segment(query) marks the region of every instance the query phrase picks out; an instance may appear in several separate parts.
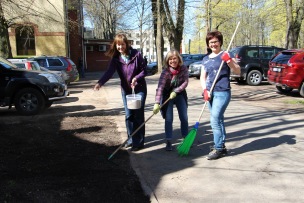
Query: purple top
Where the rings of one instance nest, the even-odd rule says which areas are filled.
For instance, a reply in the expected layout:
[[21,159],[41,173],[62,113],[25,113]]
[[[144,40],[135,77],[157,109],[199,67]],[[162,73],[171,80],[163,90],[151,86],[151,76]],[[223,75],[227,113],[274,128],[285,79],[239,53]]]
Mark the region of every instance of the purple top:
[[130,51],[130,60],[126,63],[122,58],[120,55],[117,57],[113,57],[110,62],[108,66],[108,68],[101,78],[100,78],[98,82],[101,86],[105,84],[114,74],[117,71],[121,81],[121,87],[126,93],[127,94],[131,94],[132,92],[131,83],[134,76],[137,80],[137,84],[135,87],[135,92],[144,91],[142,90],[146,89],[146,85],[145,76],[147,75],[146,66],[146,65],[141,54],[136,50],[131,48]]
[[[170,72],[169,67],[165,69],[161,73],[158,84],[158,88],[156,90],[155,102],[158,103],[160,103],[163,93],[164,89],[169,90],[171,87],[171,81],[173,77],[173,74]],[[178,75],[177,74],[178,83],[176,87],[173,87],[172,91],[176,92],[174,93],[179,93],[183,91],[184,91],[188,84],[189,74],[188,75],[188,70],[186,66],[182,65],[180,68],[180,71]]]

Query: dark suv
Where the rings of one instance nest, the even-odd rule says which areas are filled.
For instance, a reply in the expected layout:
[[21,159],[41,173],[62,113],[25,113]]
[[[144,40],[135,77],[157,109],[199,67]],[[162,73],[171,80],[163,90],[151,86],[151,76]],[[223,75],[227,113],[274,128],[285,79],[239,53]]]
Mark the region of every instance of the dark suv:
[[262,81],[267,79],[267,72],[269,68],[269,63],[270,59],[280,51],[285,49],[273,46],[245,45],[247,46],[241,46],[231,49],[230,55],[236,59],[241,68],[241,74],[239,75],[231,73],[231,79],[236,80],[239,84],[246,81],[248,85],[259,85]]
[[70,82],[73,82],[78,80],[79,78],[79,74],[77,68],[75,64],[70,58],[62,56],[36,56],[38,57],[29,58],[29,60],[33,60],[38,62],[40,66],[41,66],[50,70],[63,71],[67,74],[66,84],[70,84]]
[[59,81],[59,77],[54,74],[42,71],[33,71],[17,68],[17,66],[11,63],[4,58],[0,57],[0,107],[10,107],[15,106],[18,112],[23,115],[35,115],[39,113],[45,109],[50,107],[54,101],[60,100],[66,98],[70,92],[67,89],[67,85]]
[[304,49],[292,49],[290,50],[285,50],[281,52],[272,59],[269,63],[268,79],[269,83],[276,85],[276,87],[280,92],[285,93],[291,92],[294,89],[298,89],[300,95],[304,97]]

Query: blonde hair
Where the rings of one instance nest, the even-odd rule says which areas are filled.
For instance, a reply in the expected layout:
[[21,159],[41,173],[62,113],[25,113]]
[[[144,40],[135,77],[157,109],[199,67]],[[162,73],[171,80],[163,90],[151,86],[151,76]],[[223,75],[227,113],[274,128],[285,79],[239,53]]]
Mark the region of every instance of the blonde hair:
[[167,54],[164,61],[164,65],[163,63],[164,68],[168,68],[169,66],[168,61],[169,63],[169,59],[173,56],[176,56],[179,60],[178,67],[179,65],[179,67],[183,65],[183,60],[181,56],[177,50],[170,50]]
[[127,55],[130,48],[130,46],[127,38],[125,34],[121,33],[120,33],[116,35],[112,44],[111,44],[110,48],[106,53],[107,56],[111,57],[115,57],[119,55],[120,54],[116,47],[116,45],[122,43],[123,41],[126,45],[126,47]]

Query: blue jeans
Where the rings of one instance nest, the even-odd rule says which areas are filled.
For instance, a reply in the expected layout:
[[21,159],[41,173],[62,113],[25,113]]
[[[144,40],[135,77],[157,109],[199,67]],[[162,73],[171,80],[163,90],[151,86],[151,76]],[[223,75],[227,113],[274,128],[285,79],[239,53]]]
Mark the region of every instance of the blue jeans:
[[[147,92],[146,88],[145,90],[137,93],[135,93],[141,95],[141,107],[142,108],[133,110],[134,109],[128,109],[127,107],[127,103],[126,94],[122,89],[122,97],[124,105],[125,111],[125,122],[127,130],[128,138],[132,135],[135,130],[137,130],[140,125],[145,122],[144,110]],[[144,146],[145,136],[145,126],[144,124],[132,137],[132,143],[133,147],[140,147]]]
[[180,94],[178,94],[175,99],[169,100],[166,112],[165,123],[165,130],[166,140],[170,140],[172,139],[173,123],[173,110],[174,104],[175,104],[177,108],[180,121],[180,123],[181,133],[182,137],[186,137],[188,133],[188,115],[187,111],[188,105],[187,107],[187,102],[184,96]]
[[222,150],[225,143],[226,133],[224,122],[224,113],[230,101],[231,97],[231,91],[223,91],[221,92],[214,92],[213,91],[211,100],[208,102],[208,106],[210,113],[210,119],[211,127],[213,132],[214,140],[214,148],[218,150]]

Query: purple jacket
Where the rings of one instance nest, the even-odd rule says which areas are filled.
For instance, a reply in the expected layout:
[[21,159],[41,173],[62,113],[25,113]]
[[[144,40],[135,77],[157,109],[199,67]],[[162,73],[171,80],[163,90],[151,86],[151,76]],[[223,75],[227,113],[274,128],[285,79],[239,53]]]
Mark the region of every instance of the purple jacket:
[[121,87],[126,93],[127,94],[131,94],[132,92],[131,83],[134,76],[137,80],[137,84],[135,87],[135,93],[146,90],[146,85],[145,76],[147,75],[146,66],[146,65],[141,54],[136,50],[131,48],[130,51],[130,59],[128,63],[125,62],[121,57],[122,56],[114,57],[112,58],[108,66],[108,68],[101,78],[100,78],[98,82],[101,86],[105,84],[114,74],[117,71],[121,81]]

